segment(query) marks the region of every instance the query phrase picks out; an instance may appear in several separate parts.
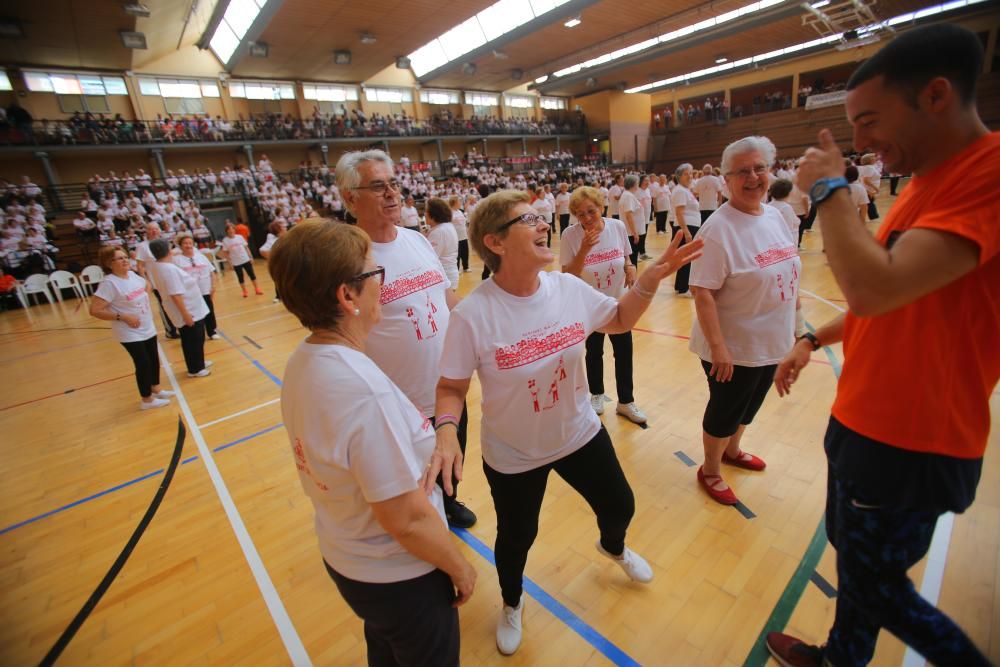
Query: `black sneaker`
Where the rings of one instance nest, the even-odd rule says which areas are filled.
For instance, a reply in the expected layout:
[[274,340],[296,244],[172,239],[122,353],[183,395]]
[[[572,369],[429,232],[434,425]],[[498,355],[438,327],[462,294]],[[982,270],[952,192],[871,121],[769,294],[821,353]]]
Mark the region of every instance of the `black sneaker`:
[[446,498],[444,503],[446,516],[449,526],[466,529],[472,527],[477,521],[476,515],[461,502],[452,499]]

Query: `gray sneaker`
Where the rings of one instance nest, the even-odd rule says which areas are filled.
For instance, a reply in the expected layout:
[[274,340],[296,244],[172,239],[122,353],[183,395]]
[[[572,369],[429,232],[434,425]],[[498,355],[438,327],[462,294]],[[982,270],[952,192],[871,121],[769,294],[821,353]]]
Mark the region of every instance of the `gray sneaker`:
[[625,417],[634,423],[639,424],[644,424],[648,421],[647,417],[641,409],[637,406],[635,402],[629,403],[619,403],[616,409],[616,413]]

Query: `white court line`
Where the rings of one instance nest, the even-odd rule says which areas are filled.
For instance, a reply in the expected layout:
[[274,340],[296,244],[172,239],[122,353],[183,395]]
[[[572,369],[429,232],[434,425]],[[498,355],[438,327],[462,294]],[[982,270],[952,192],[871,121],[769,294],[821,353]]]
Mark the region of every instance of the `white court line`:
[[277,307],[277,304],[269,303],[268,304],[253,308],[249,308],[245,310],[241,310],[236,312],[227,313],[227,315],[217,316],[217,320],[229,319],[246,315],[250,313],[269,308],[273,308]]
[[[186,422],[198,448],[199,453],[234,532],[293,665],[298,666],[312,666],[311,660],[274,586],[236,506],[216,465],[211,451],[208,447],[170,365],[165,363],[163,367],[169,379]],[[158,345],[161,358],[167,358],[161,346]]]
[[[952,512],[948,512],[940,516],[937,522],[929,551],[928,557],[919,593],[930,603],[936,606],[939,598],[955,516]],[[902,662],[902,667],[924,667],[926,663],[923,657],[911,648],[907,646]]]
[[808,290],[800,288],[800,292],[804,293],[821,302],[826,304],[840,312],[846,312],[845,308],[822,297]]
[[265,322],[292,315],[286,311],[281,314],[259,320],[246,323],[245,327],[246,326],[251,326]]
[[262,403],[240,411],[230,414],[220,418],[200,425],[201,428],[206,428],[217,424],[227,420],[233,418],[243,415],[256,410],[279,402],[281,398],[277,398],[272,400]]

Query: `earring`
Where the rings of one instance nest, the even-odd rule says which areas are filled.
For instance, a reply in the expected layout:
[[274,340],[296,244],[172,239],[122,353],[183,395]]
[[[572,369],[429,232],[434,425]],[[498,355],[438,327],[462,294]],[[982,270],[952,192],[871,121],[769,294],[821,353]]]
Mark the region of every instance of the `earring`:
[[359,316],[361,311],[359,310],[361,309],[356,308],[354,311],[354,315],[357,316]]

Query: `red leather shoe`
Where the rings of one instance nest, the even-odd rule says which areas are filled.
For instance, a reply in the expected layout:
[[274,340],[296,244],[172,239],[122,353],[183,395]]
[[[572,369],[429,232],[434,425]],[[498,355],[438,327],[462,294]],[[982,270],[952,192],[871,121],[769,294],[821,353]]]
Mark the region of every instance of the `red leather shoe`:
[[776,661],[783,667],[822,667],[824,648],[806,644],[802,641],[792,636],[776,632],[770,632],[766,638],[766,644],[769,651]]
[[699,467],[697,474],[698,481],[712,499],[721,504],[728,505],[736,505],[739,501],[730,487],[723,490],[715,488],[719,483],[725,483],[720,475],[707,475],[703,473],[702,467]]
[[724,451],[722,455],[722,462],[733,466],[755,471],[761,471],[766,468],[766,464],[763,460],[756,456],[740,450],[736,457],[729,457]]

